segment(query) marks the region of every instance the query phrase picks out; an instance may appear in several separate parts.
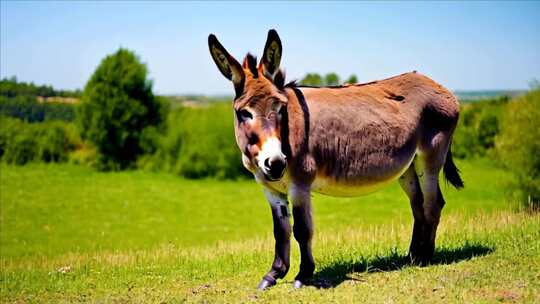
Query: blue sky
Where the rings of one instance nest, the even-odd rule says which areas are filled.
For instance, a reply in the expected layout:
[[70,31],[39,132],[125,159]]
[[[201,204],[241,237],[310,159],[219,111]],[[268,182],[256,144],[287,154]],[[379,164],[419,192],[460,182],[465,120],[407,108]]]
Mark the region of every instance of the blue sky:
[[260,56],[268,29],[275,28],[280,35],[284,48],[282,67],[286,70],[288,79],[299,78],[308,72],[335,72],[344,77],[355,73],[361,82],[384,78],[407,71],[418,70],[453,90],[500,89],[524,89],[533,78],[540,79],[540,2],[270,2],[264,3],[222,2],[46,2],[0,1],[0,77],[16,75],[19,80],[51,85],[64,89],[82,88],[101,59],[122,46],[134,50],[147,65],[157,94],[232,94],[232,86],[217,70],[208,53],[207,35],[214,32],[227,49],[240,61],[248,50]]

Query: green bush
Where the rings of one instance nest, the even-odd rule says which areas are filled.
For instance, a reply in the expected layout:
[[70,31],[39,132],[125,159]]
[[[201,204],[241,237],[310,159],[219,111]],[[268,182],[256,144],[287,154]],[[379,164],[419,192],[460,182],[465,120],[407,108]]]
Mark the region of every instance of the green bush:
[[460,118],[454,134],[452,148],[454,156],[458,158],[465,158],[480,157],[488,155],[494,147],[496,136],[500,130],[501,120],[508,100],[507,96],[493,99],[463,104],[460,110]]
[[164,106],[152,93],[152,83],[147,78],[147,68],[132,51],[120,48],[117,52],[104,58],[86,85],[83,94],[81,104],[78,108],[78,123],[80,127],[82,137],[95,145],[98,152],[98,162],[100,170],[123,169],[132,165],[136,160],[149,147],[143,147],[142,136],[145,128],[159,125],[162,121]]
[[505,166],[515,174],[517,180],[511,186],[512,193],[522,202],[526,203],[529,207],[540,208],[540,89],[538,88],[508,104],[501,133],[496,137],[496,149],[497,155]]
[[0,117],[0,124],[3,126],[0,129],[0,157],[4,162],[12,164],[23,165],[32,161],[55,162],[67,161],[69,152],[81,144],[75,128],[72,124],[58,121],[35,124],[28,123],[17,119]]
[[168,171],[189,178],[215,177],[222,179],[233,179],[245,176],[249,176],[249,172],[244,168],[241,162],[241,155],[234,138],[232,107],[230,103],[221,103],[221,102],[202,107],[186,107],[176,109],[170,113],[167,123],[167,133],[158,137],[158,147],[155,153],[140,160],[138,165],[143,168]]
[[494,147],[495,137],[499,132],[500,127],[499,126],[499,118],[494,112],[483,111],[479,118],[477,132],[478,143],[480,147],[486,150],[490,149]]

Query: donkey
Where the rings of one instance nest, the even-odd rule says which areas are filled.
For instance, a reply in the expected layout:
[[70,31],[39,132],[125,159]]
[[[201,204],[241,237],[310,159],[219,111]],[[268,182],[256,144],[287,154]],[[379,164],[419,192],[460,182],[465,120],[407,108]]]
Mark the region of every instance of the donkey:
[[300,268],[293,285],[296,289],[310,283],[315,267],[311,246],[313,226],[310,192],[315,191],[326,195],[346,197],[368,194],[397,179],[410,200],[414,221],[409,253],[412,263],[426,265],[434,254],[436,232],[444,202],[437,177],[442,168],[447,181],[458,189],[463,187],[463,182],[453,161],[450,146],[459,113],[459,103],[452,93],[426,76],[412,72],[373,82],[329,87],[305,87],[292,82],[286,85],[283,71],[279,69],[282,55],[282,44],[276,30],[269,30],[262,58],[257,66],[257,58],[248,53],[241,64],[230,55],[213,34],[208,37],[210,53],[220,72],[233,83],[235,91],[234,106],[234,126],[236,141],[242,153],[242,163],[261,185],[271,208],[275,241],[275,255],[271,268],[264,276],[257,288],[264,289],[276,284],[276,280],[284,277],[289,269],[290,239],[291,229],[288,197],[292,201],[293,233],[299,244],[301,256]]

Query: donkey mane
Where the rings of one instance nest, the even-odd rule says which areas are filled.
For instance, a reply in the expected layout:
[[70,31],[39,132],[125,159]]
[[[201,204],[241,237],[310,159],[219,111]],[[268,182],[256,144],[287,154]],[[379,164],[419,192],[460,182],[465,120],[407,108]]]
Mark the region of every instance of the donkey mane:
[[247,53],[247,54],[244,59],[244,66],[248,66],[247,67],[253,75],[253,78],[258,78],[257,60],[256,56],[252,55],[251,53]]
[[285,85],[285,88],[344,88],[349,86],[351,85],[344,85],[326,86],[321,86],[307,85],[299,84],[297,79],[296,79],[289,82]]

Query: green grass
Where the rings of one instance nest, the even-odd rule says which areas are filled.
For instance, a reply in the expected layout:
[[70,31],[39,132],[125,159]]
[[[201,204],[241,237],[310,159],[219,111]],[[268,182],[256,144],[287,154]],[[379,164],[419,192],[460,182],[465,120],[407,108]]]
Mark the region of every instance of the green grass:
[[273,250],[270,212],[259,187],[252,181],[225,182],[210,180],[195,181],[180,179],[172,175],[143,172],[100,173],[80,166],[34,164],[22,167],[1,165],[0,253],[2,270],[0,298],[9,302],[184,302],[247,302],[251,301],[300,302],[438,302],[493,302],[502,301],[539,302],[540,284],[540,216],[513,212],[504,198],[504,185],[509,179],[506,173],[484,159],[458,163],[467,184],[465,190],[458,192],[449,187],[442,187],[447,202],[441,222],[434,265],[424,268],[408,266],[405,255],[411,232],[411,213],[406,198],[397,185],[367,197],[346,200],[314,195],[316,286],[297,291],[291,291],[291,282],[298,269],[298,251],[293,246],[291,272],[278,286],[262,294],[253,289],[272,262]]

